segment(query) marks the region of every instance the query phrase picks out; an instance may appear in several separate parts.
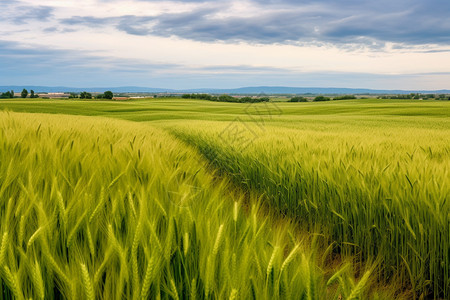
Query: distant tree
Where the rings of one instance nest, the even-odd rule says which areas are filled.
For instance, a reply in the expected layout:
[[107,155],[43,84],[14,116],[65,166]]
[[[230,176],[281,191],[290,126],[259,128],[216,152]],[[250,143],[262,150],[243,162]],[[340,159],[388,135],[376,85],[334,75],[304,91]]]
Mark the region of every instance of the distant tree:
[[84,91],[85,92],[80,93],[80,99],[92,99],[92,94]]
[[23,89],[21,93],[21,97],[24,98],[26,98],[28,95],[28,91],[25,89]]
[[111,91],[108,91],[104,92],[104,98],[107,99],[113,99],[114,96],[112,92]]
[[323,96],[319,96],[315,97],[313,101],[330,101],[330,98]]
[[254,100],[250,97],[242,97],[244,98],[240,98],[239,101],[239,102],[244,103],[251,102]]
[[338,96],[333,98],[333,100],[342,100],[357,99],[356,96],[352,95],[345,95],[341,96]]
[[14,94],[13,91],[8,91],[4,93],[2,93],[0,94],[0,98],[14,98]]
[[35,98],[35,94],[34,90],[30,90],[30,98]]
[[10,93],[10,98],[14,98],[14,90],[11,90]]
[[[212,96],[208,94],[196,94],[195,97],[197,99],[207,100],[211,100]],[[194,98],[193,96],[192,98]]]
[[292,97],[289,101],[290,102],[306,102],[308,101],[307,98],[299,96],[294,96],[296,97]]
[[98,96],[97,94],[95,98],[98,99],[104,99],[104,94],[98,94]]
[[78,98],[78,95],[75,93],[70,93],[69,98],[69,99]]
[[222,95],[218,97],[218,101],[225,102],[237,102],[237,99],[231,96],[227,95]]

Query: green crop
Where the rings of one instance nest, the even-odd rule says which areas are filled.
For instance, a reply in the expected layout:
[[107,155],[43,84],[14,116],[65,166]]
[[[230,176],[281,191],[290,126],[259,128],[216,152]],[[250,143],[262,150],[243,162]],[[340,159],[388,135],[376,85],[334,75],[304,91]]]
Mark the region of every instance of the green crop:
[[[375,298],[448,298],[450,294],[450,145],[450,103],[446,101],[384,100],[373,99],[298,103],[239,104],[177,99],[150,99],[124,102],[94,101],[0,99],[0,109],[34,114],[0,113],[0,275],[4,299],[16,295],[35,298],[49,298],[60,295],[81,298],[101,298],[206,298],[290,298],[320,299]],[[68,114],[96,117],[69,117]],[[59,114],[54,116],[36,113]]]
[[370,127],[364,122],[350,126],[352,119],[346,124],[330,124],[310,120],[297,124],[286,124],[290,127],[268,125],[255,137],[251,130],[241,132],[239,137],[221,134],[227,127],[217,122],[191,122],[188,127],[180,122],[170,128],[174,134],[191,145],[196,146],[214,167],[229,175],[235,183],[249,190],[256,190],[265,195],[265,201],[282,215],[289,216],[309,230],[319,230],[339,244],[340,254],[358,255],[363,261],[380,257],[382,262],[375,275],[385,282],[395,278],[419,293],[448,296],[450,292],[450,201],[450,179],[449,175],[450,157],[450,129],[448,121],[442,123],[436,122],[434,128],[420,128],[419,124],[391,122],[392,127],[384,126],[386,122],[379,122],[379,127]]
[[[302,235],[295,224],[285,220],[281,222],[271,214],[265,212],[258,195],[234,189],[226,179],[215,178],[207,169],[205,161],[194,151],[162,130],[143,124],[97,118],[8,113],[0,113],[0,271],[1,299],[48,299],[64,297],[70,299],[184,299],[188,298],[245,299],[318,299],[368,295],[370,284],[362,279],[358,285],[347,268],[334,274],[319,261],[329,260],[329,252],[319,251],[317,239]],[[339,280],[326,283],[333,276]]]

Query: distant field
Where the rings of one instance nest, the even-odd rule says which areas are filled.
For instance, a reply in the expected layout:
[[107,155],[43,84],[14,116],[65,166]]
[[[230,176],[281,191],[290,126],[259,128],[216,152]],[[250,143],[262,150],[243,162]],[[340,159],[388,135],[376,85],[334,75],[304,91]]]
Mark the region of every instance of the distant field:
[[[51,271],[55,278],[44,282],[43,291],[58,289],[63,293],[94,292],[97,297],[147,295],[185,298],[194,291],[201,297],[288,298],[303,294],[306,299],[327,298],[399,298],[406,289],[422,296],[447,298],[450,294],[450,101],[378,100],[374,99],[333,101],[321,103],[285,103],[237,104],[175,99],[154,99],[117,102],[109,101],[31,100],[0,100],[0,109],[12,112],[0,114],[0,203],[3,240],[0,261],[4,265],[1,276],[10,296],[14,293],[14,281],[21,287],[35,285],[24,297],[38,297],[39,272]],[[352,259],[351,265],[331,266],[337,257]],[[320,242],[305,238],[304,231],[321,234]],[[84,115],[97,117],[91,118],[45,114]],[[193,254],[185,254],[186,243],[192,246]],[[145,280],[147,272],[151,272],[150,288]],[[161,269],[147,269],[158,261]],[[270,211],[256,213],[261,205]],[[79,278],[73,284],[66,282],[71,277]],[[187,200],[188,206],[173,205]]]
[[275,111],[281,110],[281,117],[270,122],[279,122],[286,125],[286,122],[301,122],[305,117],[330,116],[338,120],[340,115],[344,115],[356,118],[361,117],[367,120],[366,115],[387,121],[399,121],[395,118],[385,118],[389,116],[409,117],[420,116],[426,116],[427,118],[419,118],[410,119],[421,124],[428,122],[428,118],[450,118],[449,101],[393,100],[370,99],[352,100],[346,100],[327,102],[295,103],[277,102],[268,107],[264,104],[239,104],[197,100],[165,99],[132,100],[122,101],[104,101],[84,100],[86,101],[31,99],[17,99],[0,99],[0,109],[22,112],[64,114],[112,117],[134,121],[151,121],[176,119],[228,121],[233,120],[238,116],[251,121],[246,111],[246,107],[262,107],[264,111],[270,109],[273,114],[280,114]]

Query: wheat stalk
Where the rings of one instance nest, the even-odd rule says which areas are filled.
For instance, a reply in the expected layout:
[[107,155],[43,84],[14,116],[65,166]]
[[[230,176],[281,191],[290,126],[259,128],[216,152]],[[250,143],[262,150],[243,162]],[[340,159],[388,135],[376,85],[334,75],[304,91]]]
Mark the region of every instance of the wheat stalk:
[[141,299],[148,299],[150,287],[152,281],[154,269],[156,261],[154,257],[152,257],[148,263],[143,282],[142,286],[141,295]]
[[29,239],[27,244],[27,248],[31,247],[31,246],[35,240],[39,237],[40,234],[42,234],[43,228],[44,227],[39,227],[33,234]]
[[276,256],[279,249],[279,246],[275,246],[269,261],[266,273],[266,277],[267,279],[269,278],[273,268],[273,264]]
[[133,288],[137,290],[139,290],[139,279],[138,268],[137,255],[137,251],[139,243],[139,239],[141,234],[142,222],[140,217],[138,223],[139,224],[137,224],[134,237],[131,251],[132,267],[132,276]]
[[5,260],[7,248],[8,240],[8,233],[7,231],[3,233],[1,246],[0,249],[0,266],[2,266]]
[[222,237],[224,225],[222,224],[221,224],[218,231],[214,245],[212,255],[213,253],[213,257],[215,257],[217,255],[220,245]]
[[350,300],[358,299],[361,295],[365,288],[366,290],[367,286],[367,285],[369,281],[372,270],[367,270],[357,284],[352,290],[350,295],[349,295],[347,299]]
[[175,283],[173,279],[170,280],[171,285],[172,293],[174,300],[178,300],[179,298],[177,289]]
[[36,291],[36,293],[39,299],[44,299],[45,295],[45,289],[41,271],[40,267],[39,262],[35,261],[35,267],[33,268],[31,273],[34,284]]
[[196,300],[197,296],[197,282],[195,276],[192,280],[191,284],[191,288],[190,299],[192,300]]
[[3,270],[5,277],[5,279],[7,283],[10,288],[16,299],[23,299],[23,297],[21,293],[20,294],[20,290],[16,276],[12,274],[8,266],[3,266]]
[[92,300],[96,299],[95,298],[95,294],[93,286],[89,273],[85,264],[81,263],[80,263],[82,274],[83,283],[85,294],[87,299]]
[[231,293],[230,294],[229,300],[233,300],[237,299],[238,294],[238,290],[236,289],[232,289]]
[[291,251],[283,263],[281,268],[280,271],[280,276],[283,271],[291,262],[294,258],[298,250],[300,245],[298,243]]

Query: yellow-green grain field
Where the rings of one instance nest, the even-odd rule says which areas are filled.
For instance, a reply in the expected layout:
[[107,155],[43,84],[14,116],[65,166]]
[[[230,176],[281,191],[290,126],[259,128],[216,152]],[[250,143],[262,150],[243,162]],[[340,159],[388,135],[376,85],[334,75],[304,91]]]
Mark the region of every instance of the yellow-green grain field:
[[132,122],[80,117],[0,113],[0,178],[1,242],[0,255],[2,299],[53,299],[62,297],[69,299],[191,299],[199,298],[232,299],[277,299],[358,297],[368,292],[368,277],[373,270],[367,269],[366,277],[355,283],[346,265],[335,273],[319,263],[329,260],[330,251],[311,250],[311,245],[318,245],[317,239],[300,234],[296,225],[288,221],[280,221],[261,211],[260,203],[256,195],[232,190],[230,183],[223,179],[217,179],[206,170],[204,160],[195,152],[160,129]]
[[[253,142],[247,145],[240,142],[234,143],[220,135],[223,130],[220,125],[202,122],[188,128],[180,124],[178,129],[172,129],[177,136],[196,146],[220,170],[230,175],[234,181],[249,189],[258,191],[265,196],[269,205],[282,214],[296,220],[306,228],[316,231],[318,225],[323,226],[320,230],[330,238],[330,242],[338,241],[339,253],[355,255],[363,260],[378,257],[382,262],[377,269],[378,276],[384,280],[395,278],[421,294],[431,290],[446,296],[450,291],[450,200],[450,145],[448,141],[450,131],[444,127],[435,129],[417,128],[369,128],[360,126],[334,131],[332,125],[320,130],[308,128],[314,124],[303,124],[306,128],[291,128],[267,126]],[[246,139],[252,139],[253,133],[245,132]]]
[[173,99],[122,102],[49,100],[0,100],[0,132],[0,269],[1,299],[160,299],[449,299],[450,288],[450,101],[353,100],[324,103],[285,103],[243,104]]

